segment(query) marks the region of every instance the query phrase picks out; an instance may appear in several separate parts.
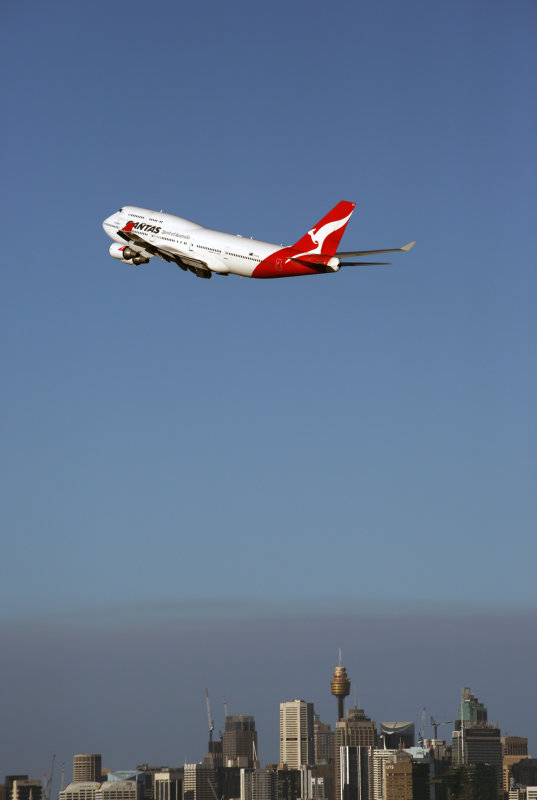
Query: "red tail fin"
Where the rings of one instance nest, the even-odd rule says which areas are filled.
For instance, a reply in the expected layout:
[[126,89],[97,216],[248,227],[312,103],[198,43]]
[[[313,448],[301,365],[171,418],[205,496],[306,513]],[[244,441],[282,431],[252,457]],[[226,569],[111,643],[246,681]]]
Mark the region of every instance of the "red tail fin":
[[333,256],[336,251],[356,204],[348,201],[341,201],[294,245],[293,249],[299,251],[301,255],[318,253],[324,255]]

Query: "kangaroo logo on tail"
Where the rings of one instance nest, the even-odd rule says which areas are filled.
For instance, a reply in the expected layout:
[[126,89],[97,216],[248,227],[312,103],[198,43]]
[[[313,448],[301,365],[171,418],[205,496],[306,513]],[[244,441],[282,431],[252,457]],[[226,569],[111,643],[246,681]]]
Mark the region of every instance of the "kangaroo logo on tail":
[[322,219],[314,226],[293,246],[293,250],[302,251],[293,256],[297,258],[312,254],[334,255],[352,214],[356,204],[345,201],[341,201]]

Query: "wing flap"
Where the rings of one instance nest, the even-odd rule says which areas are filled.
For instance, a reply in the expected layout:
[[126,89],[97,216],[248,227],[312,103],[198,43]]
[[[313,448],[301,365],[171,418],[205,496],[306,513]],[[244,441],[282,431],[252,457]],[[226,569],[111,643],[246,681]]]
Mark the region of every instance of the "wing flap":
[[121,230],[117,231],[118,235],[125,241],[130,243],[136,247],[140,248],[148,255],[160,257],[166,261],[175,263],[184,270],[189,270],[198,276],[196,277],[210,278],[212,273],[207,263],[199,259],[193,258],[189,255],[181,252],[173,252],[154,245],[132,230],[134,223],[130,222]]

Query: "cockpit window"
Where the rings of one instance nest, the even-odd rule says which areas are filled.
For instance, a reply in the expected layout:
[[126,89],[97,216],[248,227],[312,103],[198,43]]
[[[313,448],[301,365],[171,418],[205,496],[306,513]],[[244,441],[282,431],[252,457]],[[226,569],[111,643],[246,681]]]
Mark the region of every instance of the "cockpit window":
[[120,208],[118,213],[122,212],[123,210],[123,208]]

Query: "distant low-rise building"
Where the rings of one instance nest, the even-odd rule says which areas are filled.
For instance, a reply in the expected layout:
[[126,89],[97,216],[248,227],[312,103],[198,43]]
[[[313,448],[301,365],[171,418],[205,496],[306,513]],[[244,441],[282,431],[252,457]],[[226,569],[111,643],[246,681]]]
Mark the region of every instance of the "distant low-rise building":
[[59,800],[95,800],[96,791],[100,788],[100,782],[92,781],[74,781],[67,785],[59,794]]
[[142,800],[143,796],[143,787],[141,782],[134,780],[112,780],[103,782],[97,790],[95,794],[95,800]]

